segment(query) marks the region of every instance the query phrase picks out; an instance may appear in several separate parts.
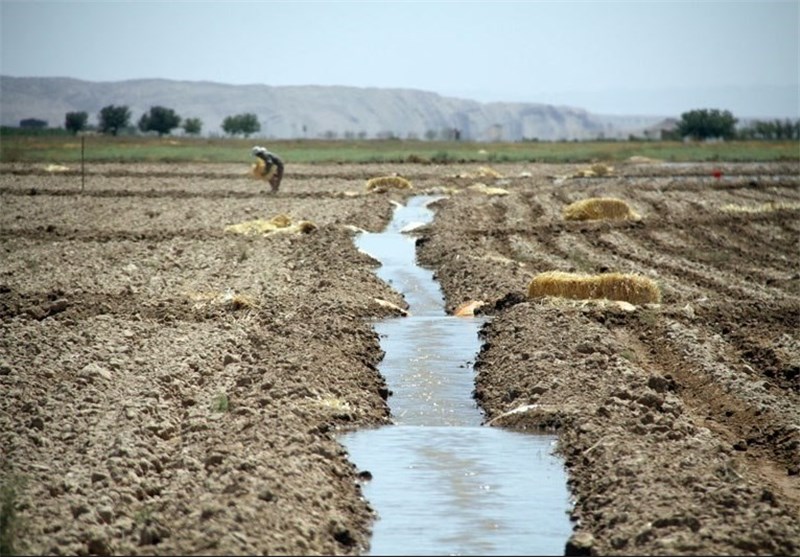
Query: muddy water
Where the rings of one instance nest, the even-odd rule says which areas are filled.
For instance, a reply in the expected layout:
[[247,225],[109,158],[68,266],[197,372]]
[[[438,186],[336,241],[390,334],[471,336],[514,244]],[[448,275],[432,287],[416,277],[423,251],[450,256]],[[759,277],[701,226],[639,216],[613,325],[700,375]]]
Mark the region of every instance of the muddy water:
[[375,323],[385,355],[380,368],[392,393],[389,400],[394,425],[350,433],[340,438],[358,469],[371,472],[373,478],[362,491],[378,514],[370,547],[370,555],[501,555],[562,554],[571,530],[568,514],[570,505],[563,465],[553,454],[554,436],[517,433],[481,426],[482,416],[471,395],[474,384],[473,360],[480,348],[479,332],[484,318],[446,316],[442,293],[431,272],[416,265],[414,228],[431,220],[434,213],[427,207],[436,197],[418,196],[396,209],[393,220],[382,234],[362,233],[356,239],[357,246],[383,263],[376,274],[406,296],[411,315]]

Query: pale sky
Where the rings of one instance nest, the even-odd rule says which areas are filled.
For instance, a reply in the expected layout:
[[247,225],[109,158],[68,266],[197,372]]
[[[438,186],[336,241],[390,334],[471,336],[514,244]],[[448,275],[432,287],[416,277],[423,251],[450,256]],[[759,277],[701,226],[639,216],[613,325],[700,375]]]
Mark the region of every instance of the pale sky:
[[580,107],[599,114],[674,115],[696,108],[730,109],[737,117],[800,117],[800,0],[714,0],[456,1],[371,0],[353,1],[154,1],[0,0],[2,48],[0,74],[18,77],[60,76],[95,81],[155,78],[235,84],[320,85],[416,89],[485,102],[539,102]]

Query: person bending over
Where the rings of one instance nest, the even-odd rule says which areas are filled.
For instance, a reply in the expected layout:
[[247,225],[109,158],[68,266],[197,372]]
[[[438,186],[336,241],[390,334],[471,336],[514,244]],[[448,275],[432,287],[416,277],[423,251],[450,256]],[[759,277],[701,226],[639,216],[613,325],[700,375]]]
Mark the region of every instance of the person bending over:
[[256,173],[262,178],[266,180],[270,183],[272,192],[276,193],[279,189],[283,174],[284,168],[284,164],[280,157],[261,146],[254,146],[252,150],[253,155],[263,161],[263,166],[259,165],[260,168],[256,168]]

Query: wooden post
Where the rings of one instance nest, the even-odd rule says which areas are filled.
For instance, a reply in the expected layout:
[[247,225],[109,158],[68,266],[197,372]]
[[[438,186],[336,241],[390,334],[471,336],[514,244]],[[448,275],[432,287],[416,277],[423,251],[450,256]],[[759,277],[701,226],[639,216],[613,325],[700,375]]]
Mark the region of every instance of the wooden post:
[[81,138],[81,192],[85,191],[84,190],[85,184],[85,136],[82,135]]

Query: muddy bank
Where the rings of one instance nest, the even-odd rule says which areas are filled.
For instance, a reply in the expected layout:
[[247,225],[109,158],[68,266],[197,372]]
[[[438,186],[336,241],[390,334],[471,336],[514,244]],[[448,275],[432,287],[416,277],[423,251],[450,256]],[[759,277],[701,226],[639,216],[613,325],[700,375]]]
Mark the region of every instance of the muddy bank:
[[[713,178],[711,165],[679,166],[645,164],[621,166],[604,177],[572,178],[579,166],[493,165],[491,173],[477,165],[289,166],[277,196],[236,165],[90,165],[83,186],[78,172],[53,174],[35,166],[6,165],[0,178],[0,250],[0,384],[0,453],[3,481],[14,488],[14,547],[20,552],[50,554],[360,554],[368,545],[373,510],[361,496],[359,474],[333,436],[337,430],[388,422],[387,387],[375,368],[383,355],[369,321],[405,306],[401,297],[374,277],[375,261],[352,246],[355,230],[380,231],[390,218],[393,204],[421,191],[448,194],[418,244],[422,263],[436,271],[451,311],[467,300],[481,300],[491,317],[476,368],[476,397],[494,424],[519,429],[545,427],[557,431],[574,498],[575,531],[569,551],[603,554],[791,554],[800,551],[800,415],[800,262],[800,171],[796,165],[722,165],[723,178]],[[632,309],[612,305],[525,297],[527,283],[538,273],[549,270],[641,273],[659,282],[663,303]],[[595,195],[622,197],[643,217],[637,222],[564,222],[560,211],[572,201]],[[225,231],[228,225],[279,216],[315,224],[312,230],[248,236]],[[365,180],[397,171],[414,185],[414,191],[366,192]]]

